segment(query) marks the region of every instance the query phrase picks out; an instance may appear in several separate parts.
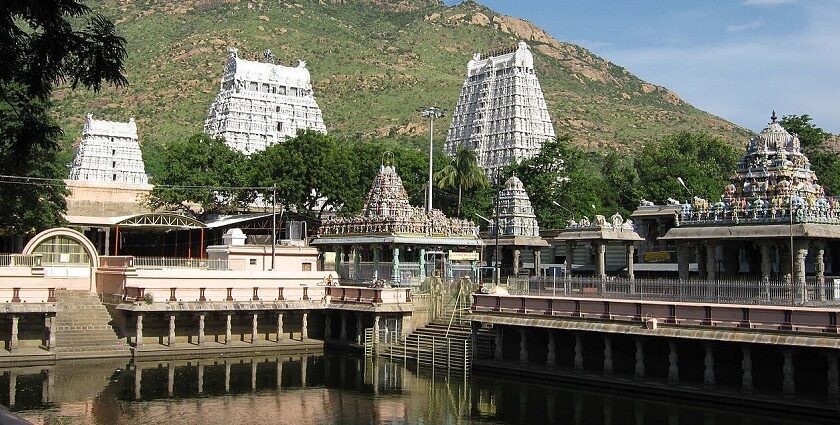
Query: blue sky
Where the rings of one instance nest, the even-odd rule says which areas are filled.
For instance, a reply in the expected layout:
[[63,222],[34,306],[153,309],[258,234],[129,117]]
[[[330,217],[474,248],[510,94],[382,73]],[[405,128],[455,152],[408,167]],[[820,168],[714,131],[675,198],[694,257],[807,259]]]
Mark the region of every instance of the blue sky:
[[578,44],[627,69],[642,79],[669,88],[697,107],[756,131],[764,127],[773,108],[780,115],[807,113],[813,117],[815,124],[833,133],[840,133],[840,1],[832,0],[576,0],[478,0],[483,4],[501,13],[524,18],[543,28],[558,40]]

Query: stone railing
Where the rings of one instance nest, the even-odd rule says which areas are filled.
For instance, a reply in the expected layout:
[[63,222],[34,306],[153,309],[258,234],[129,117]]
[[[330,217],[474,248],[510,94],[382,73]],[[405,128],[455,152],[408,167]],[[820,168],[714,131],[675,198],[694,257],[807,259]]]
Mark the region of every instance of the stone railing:
[[333,302],[350,302],[370,304],[398,304],[411,302],[411,290],[400,288],[378,288],[346,287],[341,286],[337,287],[327,287],[327,292]]
[[55,288],[49,287],[0,287],[0,304],[7,303],[48,303],[55,302]]
[[409,234],[433,236],[462,237],[478,237],[478,228],[470,222],[462,225],[448,225],[425,222],[405,221],[398,221],[386,219],[376,219],[352,220],[342,222],[332,221],[325,221],[319,228],[319,236],[339,236],[361,234],[367,235],[374,234]]
[[256,301],[321,301],[325,299],[327,286],[285,286],[262,283],[258,286],[246,286],[232,287],[210,283],[178,282],[176,286],[153,283],[141,285],[127,285],[124,289],[124,300],[152,303],[169,302],[233,302]]
[[799,307],[736,305],[701,303],[579,298],[568,298],[508,295],[473,294],[474,300],[472,309],[473,313],[498,313],[543,319],[549,317],[566,317],[580,319],[616,322],[633,322],[653,328],[658,324],[721,328],[756,329],[779,331],[791,331],[838,335],[838,313],[837,309],[823,309],[816,307]]

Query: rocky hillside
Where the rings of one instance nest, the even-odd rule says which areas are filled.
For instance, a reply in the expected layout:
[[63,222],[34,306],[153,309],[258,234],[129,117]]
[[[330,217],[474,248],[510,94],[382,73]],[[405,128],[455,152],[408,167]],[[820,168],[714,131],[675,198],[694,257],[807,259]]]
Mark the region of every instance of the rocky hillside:
[[[598,57],[582,47],[558,41],[533,24],[514,17],[501,15],[469,0],[453,8],[433,0],[97,0],[88,4],[115,21],[119,32],[128,40],[129,55],[126,70],[131,85],[123,90],[107,89],[100,93],[60,90],[56,94],[58,117],[68,135],[68,143],[78,141],[85,111],[110,120],[136,117],[153,172],[155,149],[147,148],[200,131],[209,106],[215,96],[229,47],[237,47],[243,57],[259,58],[264,49],[271,49],[280,62],[288,64],[305,59],[312,74],[314,90],[330,132],[351,137],[362,135],[373,136],[422,135],[428,127],[414,111],[418,106],[434,104],[452,111],[471,54],[512,46],[519,40],[527,40],[535,54],[535,65],[558,134],[571,133],[578,143],[595,148],[629,149],[678,129],[704,130],[741,144],[749,133],[723,119],[692,107],[666,88],[643,82],[623,68]],[[444,135],[447,125],[437,127],[439,137]]]

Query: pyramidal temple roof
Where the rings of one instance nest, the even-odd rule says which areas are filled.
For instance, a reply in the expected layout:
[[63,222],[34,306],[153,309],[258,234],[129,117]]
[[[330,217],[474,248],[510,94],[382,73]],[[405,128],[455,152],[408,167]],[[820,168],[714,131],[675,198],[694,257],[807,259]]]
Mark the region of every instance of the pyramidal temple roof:
[[133,118],[126,122],[118,122],[93,119],[93,114],[87,114],[81,142],[76,151],[70,170],[69,179],[74,180],[115,184],[139,185],[143,186],[149,184],[138,140],[137,126]]
[[[512,176],[505,182],[505,186],[499,195],[499,225],[501,229],[499,236],[539,236],[539,227],[531,202],[522,182],[518,177]],[[490,234],[495,236],[495,219],[490,228]]]

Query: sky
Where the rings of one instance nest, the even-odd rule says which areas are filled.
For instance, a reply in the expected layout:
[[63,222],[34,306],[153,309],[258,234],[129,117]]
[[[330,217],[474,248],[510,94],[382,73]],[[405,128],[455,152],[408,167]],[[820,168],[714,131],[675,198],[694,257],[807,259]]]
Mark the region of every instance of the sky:
[[643,80],[666,87],[696,107],[758,132],[768,123],[772,109],[780,116],[809,114],[815,125],[833,133],[840,133],[840,1],[834,0],[478,0],[483,4],[501,13],[526,19],[538,25],[560,41],[577,44],[628,70]]

